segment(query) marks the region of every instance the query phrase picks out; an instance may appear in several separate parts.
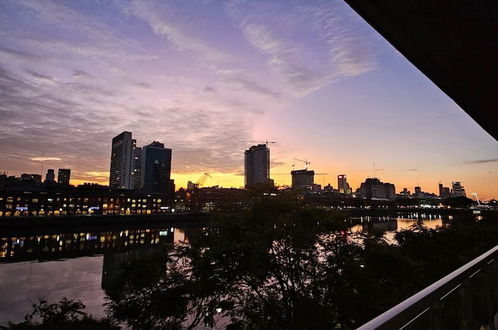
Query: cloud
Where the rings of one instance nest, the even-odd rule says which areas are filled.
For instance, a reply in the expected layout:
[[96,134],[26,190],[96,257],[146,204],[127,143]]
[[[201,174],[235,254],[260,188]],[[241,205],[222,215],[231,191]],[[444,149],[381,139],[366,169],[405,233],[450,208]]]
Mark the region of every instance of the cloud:
[[[23,0],[7,2],[0,18],[9,29],[0,31],[0,143],[2,167],[11,171],[34,171],[36,165],[19,162],[20,155],[28,160],[35,155],[51,154],[55,166],[73,168],[75,180],[105,180],[108,171],[111,139],[124,130],[132,131],[140,146],[157,139],[173,149],[173,172],[179,173],[219,172],[239,173],[243,167],[244,140],[252,140],[255,124],[263,113],[285,106],[296,96],[300,98],[338,78],[360,74],[371,67],[362,64],[366,56],[353,56],[360,48],[356,34],[337,30],[336,24],[344,24],[338,13],[332,18],[320,16],[316,11],[329,9],[308,3],[283,10],[273,3],[236,1],[241,14],[224,17],[224,4],[217,2],[192,3],[145,0],[90,2],[83,10],[72,2]],[[205,13],[209,8],[227,22],[219,26],[206,19]],[[320,52],[333,46],[329,41],[334,37],[337,53],[352,54],[354,61],[350,62],[333,52]],[[334,34],[311,23],[319,20],[327,21]],[[220,35],[221,28],[232,28],[225,34]],[[201,30],[206,21],[210,28]],[[274,161],[271,166],[283,165]],[[106,19],[112,15],[112,24]]]
[[265,96],[268,96],[275,99],[280,99],[281,93],[273,90],[272,88],[268,87],[254,79],[250,78],[248,73],[244,71],[240,70],[218,70],[218,74],[232,87],[253,93]]
[[27,74],[28,73],[38,81],[44,82],[47,83],[54,83],[56,82],[54,78],[46,75],[41,74],[37,72],[30,70],[26,70]]
[[411,172],[418,171],[420,170],[416,168],[412,168],[407,170],[407,171]]
[[74,70],[72,75],[70,76],[73,78],[94,78],[94,76],[88,73],[83,70],[75,69],[77,70]]
[[152,86],[150,84],[141,82],[137,82],[135,85],[144,89],[150,90],[151,88],[152,90]]
[[465,161],[464,164],[474,164],[491,163],[498,162],[498,158],[494,158],[496,159],[483,159],[477,160]]
[[12,49],[5,47],[0,47],[0,57],[8,58],[9,59],[15,61],[19,60],[19,59],[27,61],[35,61],[40,60],[43,58],[40,56],[38,56],[30,53]]
[[61,159],[62,158],[54,157],[31,157],[33,158],[29,158],[33,161],[41,162],[48,161],[60,161]]
[[172,12],[172,8],[168,6],[167,2],[163,2],[151,0],[133,0],[128,3],[120,3],[118,5],[123,12],[129,15],[132,15],[145,22],[150,26],[154,34],[164,37],[177,49],[181,51],[188,51],[193,52],[198,56],[205,58],[211,61],[226,61],[232,59],[228,54],[208,45],[205,41],[188,34],[185,27],[183,29],[180,23],[175,21],[175,17]]
[[267,56],[267,64],[277,77],[281,79],[287,89],[296,96],[304,96],[333,82],[343,78],[360,75],[376,68],[376,53],[370,40],[370,31],[358,32],[358,18],[352,15],[345,5],[337,1],[324,2],[320,1],[311,1],[302,6],[272,5],[256,1],[252,2],[233,2],[228,7],[231,14],[239,23],[243,35],[251,45]]
[[270,165],[272,167],[277,167],[282,166],[286,164],[285,162],[279,161],[272,159],[271,158]]

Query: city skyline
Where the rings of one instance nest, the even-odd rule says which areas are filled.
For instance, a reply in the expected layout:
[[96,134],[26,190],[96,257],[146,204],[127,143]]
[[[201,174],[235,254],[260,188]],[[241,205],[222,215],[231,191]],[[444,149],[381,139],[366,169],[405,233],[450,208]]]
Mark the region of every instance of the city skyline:
[[[291,185],[290,170],[295,158],[309,158],[311,163],[310,169],[330,174],[315,178],[316,183],[335,185],[337,174],[347,174],[349,183],[356,189],[366,177],[379,176],[383,181],[395,183],[398,191],[420,185],[424,191],[437,193],[439,181],[448,186],[453,181],[462,181],[468,193],[477,192],[481,198],[498,198],[498,154],[496,141],[483,130],[452,101],[396,51],[345,4],[339,1],[310,1],[305,4],[297,2],[194,1],[189,3],[148,1],[78,3],[43,1],[6,2],[0,3],[0,82],[4,93],[0,98],[0,172],[6,171],[12,175],[45,172],[47,168],[71,168],[71,183],[89,182],[108,183],[110,140],[122,131],[133,131],[135,139],[148,143],[159,140],[175,151],[171,175],[178,187],[186,186],[188,179],[194,182],[205,172],[213,174],[208,185],[243,187],[244,150],[251,146],[270,138],[278,143],[270,146],[272,156],[271,173],[289,172],[288,176],[270,176],[279,185]],[[376,176],[372,169],[372,162],[377,164]]]

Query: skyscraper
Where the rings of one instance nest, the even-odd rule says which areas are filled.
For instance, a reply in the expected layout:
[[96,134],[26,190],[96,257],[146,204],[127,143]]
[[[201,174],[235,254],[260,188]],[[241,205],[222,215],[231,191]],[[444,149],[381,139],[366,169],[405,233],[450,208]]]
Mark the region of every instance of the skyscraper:
[[270,151],[264,143],[259,145],[250,147],[249,149],[245,151],[245,186],[246,188],[261,184],[270,184]]
[[140,190],[141,180],[142,157],[142,148],[140,147],[136,147],[136,140],[133,139],[132,142],[133,142],[132,161],[131,183],[131,188],[135,190]]
[[347,177],[345,174],[341,174],[337,176],[338,182],[338,190],[340,193],[347,194],[351,194],[351,189],[347,181]]
[[167,193],[170,188],[171,166],[172,154],[172,150],[163,146],[165,144],[155,141],[150,144],[142,148],[141,184],[141,189],[148,192],[158,192]]
[[132,161],[132,133],[125,131],[112,139],[111,161],[110,168],[109,186],[112,188],[117,188],[128,189],[132,188],[131,183]]
[[71,170],[69,169],[59,169],[58,172],[58,183],[64,185],[69,185],[70,181]]
[[46,175],[45,183],[54,183],[55,181],[55,173],[54,169],[48,169]]

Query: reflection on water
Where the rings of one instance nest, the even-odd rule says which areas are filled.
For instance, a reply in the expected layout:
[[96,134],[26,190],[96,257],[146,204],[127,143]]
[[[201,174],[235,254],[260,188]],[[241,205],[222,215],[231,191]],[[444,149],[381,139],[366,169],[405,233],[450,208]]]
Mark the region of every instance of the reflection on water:
[[[65,296],[69,299],[80,300],[87,306],[87,312],[96,316],[104,316],[103,306],[105,295],[103,288],[107,287],[123,262],[163,243],[187,241],[186,232],[180,229],[171,227],[157,229],[129,229],[109,231],[94,231],[71,233],[24,235],[8,235],[0,236],[0,296],[9,298],[0,300],[0,324],[4,324],[8,321],[20,321],[31,309],[31,305],[41,298],[54,302]],[[409,229],[412,225],[422,222],[427,228],[436,228],[444,225],[443,218],[431,215],[412,214],[397,218],[376,218],[366,217],[351,219],[352,223],[351,232],[364,232],[379,231],[386,232],[386,240],[393,241],[395,231]]]
[[69,259],[57,261],[35,262],[23,262],[0,265],[0,296],[4,298],[0,300],[0,324],[4,324],[8,321],[21,321],[26,314],[32,310],[31,305],[42,298],[50,302],[58,301],[63,297],[81,300],[87,307],[88,312],[95,315],[103,315],[103,306],[105,294],[100,287],[103,259],[102,255],[94,257],[82,257],[75,259]]
[[35,259],[39,260],[67,258],[100,254],[114,252],[122,252],[131,250],[140,247],[157,245],[161,243],[170,243],[185,239],[185,235],[183,231],[179,229],[171,227],[172,228],[154,229],[137,229],[97,232],[88,232],[32,235],[16,235],[0,237],[0,262],[7,262],[29,260]]
[[436,229],[442,227],[444,224],[442,218],[435,218],[422,220],[402,218],[389,218],[384,218],[368,219],[362,219],[359,224],[354,225],[350,228],[352,233],[363,233],[375,231],[389,232],[393,232],[412,229],[414,225],[421,224],[425,227],[431,229]]
[[105,294],[102,288],[106,283],[106,279],[118,268],[120,263],[136,251],[145,250],[161,243],[170,243],[182,241],[186,241],[186,234],[182,229],[170,227],[158,229],[132,229],[112,231],[27,235],[0,236],[0,296],[9,298],[0,300],[0,326],[10,321],[20,321],[32,309],[31,305],[41,299],[45,299],[50,302],[55,302],[64,297],[75,300],[80,300],[87,306],[86,311],[96,316],[104,316],[104,302]]
[[451,216],[447,216],[447,218],[443,218],[441,215],[421,213],[409,213],[407,214],[403,214],[403,217],[399,217],[395,218],[391,217],[361,217],[352,219],[355,224],[349,229],[353,233],[362,233],[385,232],[384,237],[388,243],[395,243],[394,237],[396,232],[404,230],[410,230],[416,225],[422,225],[429,229],[436,229],[445,226],[446,223],[451,220]]

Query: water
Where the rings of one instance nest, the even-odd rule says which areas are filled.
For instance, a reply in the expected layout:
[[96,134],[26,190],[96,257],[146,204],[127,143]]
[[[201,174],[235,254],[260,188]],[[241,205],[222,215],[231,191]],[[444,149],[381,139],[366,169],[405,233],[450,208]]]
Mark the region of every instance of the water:
[[5,299],[0,299],[0,325],[4,325],[9,321],[21,321],[32,309],[32,304],[37,303],[39,299],[44,299],[51,303],[56,302],[64,297],[75,300],[81,300],[86,306],[86,311],[95,316],[104,316],[105,293],[102,287],[106,279],[106,273],[112,270],[116,260],[133,251],[149,248],[163,242],[173,243],[185,240],[185,233],[182,229],[170,227],[155,229],[138,229],[107,231],[92,231],[73,233],[48,233],[32,235],[19,234],[0,237],[0,296]]
[[[121,262],[137,251],[146,250],[165,242],[169,243],[185,241],[189,235],[183,229],[171,227],[134,229],[56,233],[14,234],[0,236],[0,296],[5,298],[0,300],[0,326],[10,321],[21,321],[32,309],[31,305],[41,298],[53,303],[65,297],[75,300],[81,300],[86,306],[86,311],[95,316],[105,316],[105,295],[103,287],[106,287],[106,279],[114,273]],[[408,215],[398,218],[376,218],[364,217],[351,219],[352,223],[351,232],[364,232],[374,230],[386,232],[386,239],[391,242],[396,231],[409,228],[421,220],[427,228],[436,228],[444,225],[445,221],[440,217],[430,215]]]

